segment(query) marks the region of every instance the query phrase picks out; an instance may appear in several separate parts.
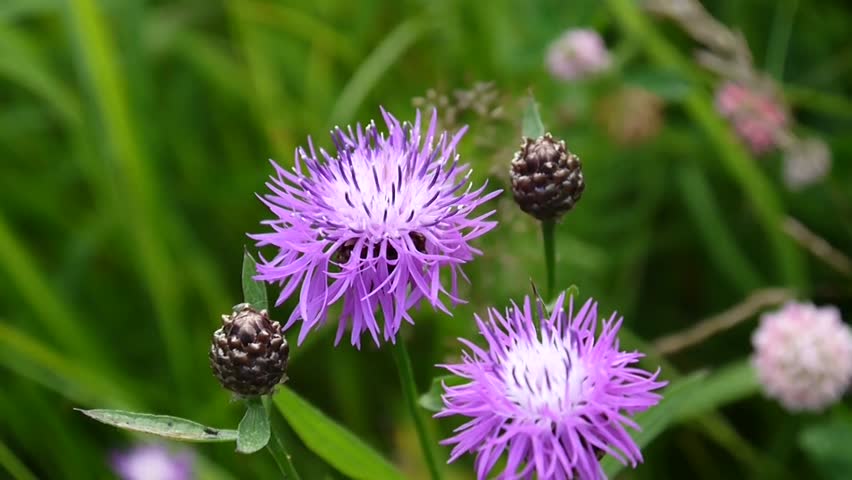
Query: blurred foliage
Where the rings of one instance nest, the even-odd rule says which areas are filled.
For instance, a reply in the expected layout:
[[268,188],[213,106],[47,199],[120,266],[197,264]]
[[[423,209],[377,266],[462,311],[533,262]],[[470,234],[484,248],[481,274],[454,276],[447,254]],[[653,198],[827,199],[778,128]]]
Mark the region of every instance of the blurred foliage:
[[[836,160],[827,180],[797,193],[788,192],[781,181],[779,154],[752,159],[712,109],[714,78],[691,62],[692,42],[672,25],[644,15],[632,1],[344,1],[288,2],[281,0],[2,0],[0,8],[0,361],[5,374],[0,393],[0,468],[20,478],[109,478],[107,454],[134,439],[81,417],[72,407],[126,408],[188,417],[208,425],[236,425],[242,413],[207,371],[207,345],[221,314],[240,301],[241,251],[268,213],[255,196],[271,171],[267,157],[286,164],[308,135],[327,148],[330,127],[377,117],[380,104],[404,119],[413,115],[412,99],[432,89],[450,91],[492,81],[505,104],[505,115],[491,144],[462,141],[461,156],[474,165],[475,179],[506,189],[508,162],[520,138],[519,99],[533,88],[547,127],[582,158],[588,188],[580,204],[557,228],[557,286],[578,285],[583,296],[597,297],[605,311],[618,310],[638,338],[622,338],[625,346],[683,329],[738,302],[755,288],[787,286],[818,303],[837,303],[849,318],[852,307],[851,281],[819,261],[785,235],[779,222],[791,215],[846,254],[852,254],[852,39],[852,8],[844,0],[713,0],[704,3],[722,22],[743,32],[757,60],[781,83],[802,130],[827,140]],[[843,454],[832,448],[849,434],[850,406],[841,404],[830,425],[822,417],[792,416],[757,396],[668,430],[645,450],[645,464],[623,478],[802,478],[836,471]],[[413,432],[405,417],[390,354],[371,348],[332,347],[332,335],[324,333],[293,349],[289,387],[396,463],[411,478],[424,478]],[[538,226],[504,195],[493,204],[501,225],[478,244],[485,254],[467,267],[466,303],[450,318],[421,308],[415,329],[406,330],[422,392],[439,372],[433,365],[458,353],[457,336],[473,337],[472,313],[529,293],[529,279],[545,281]],[[550,40],[572,26],[588,26],[601,30],[618,61],[612,73],[576,84],[561,84],[546,75],[542,56]],[[667,101],[660,133],[639,145],[621,146],[595,120],[599,99],[625,85],[644,87]],[[748,355],[751,321],[665,361],[664,376],[722,365]],[[268,456],[237,457],[231,444],[198,446],[203,478],[275,478],[276,467]],[[304,478],[344,478],[312,453],[290,432],[293,457]],[[473,478],[469,458],[451,467],[455,478]],[[472,115],[470,137],[496,126]],[[285,319],[292,304],[273,309],[273,315]],[[434,422],[446,436],[455,422]]]

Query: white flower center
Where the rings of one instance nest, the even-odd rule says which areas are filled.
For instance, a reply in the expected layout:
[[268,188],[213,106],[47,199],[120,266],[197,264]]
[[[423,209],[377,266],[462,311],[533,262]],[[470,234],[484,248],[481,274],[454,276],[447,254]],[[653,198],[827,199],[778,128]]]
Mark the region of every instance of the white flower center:
[[576,407],[584,402],[589,386],[586,369],[569,337],[563,338],[556,335],[552,337],[516,344],[507,352],[500,374],[504,384],[506,397],[520,407],[528,416],[529,420],[551,420],[553,416],[573,411]]

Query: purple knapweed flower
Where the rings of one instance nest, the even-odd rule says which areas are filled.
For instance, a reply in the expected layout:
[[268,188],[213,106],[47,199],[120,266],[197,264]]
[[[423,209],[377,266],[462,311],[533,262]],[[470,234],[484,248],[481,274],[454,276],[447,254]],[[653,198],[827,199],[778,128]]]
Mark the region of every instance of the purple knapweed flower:
[[598,460],[604,454],[610,454],[623,463],[635,466],[643,457],[625,427],[640,428],[629,417],[656,404],[662,398],[652,391],[663,387],[666,382],[657,381],[659,371],[652,373],[633,366],[643,355],[637,352],[620,351],[616,335],[623,320],[614,314],[604,322],[597,338],[597,303],[590,299],[573,315],[573,298],[565,312],[563,294],[557,300],[552,314],[547,315],[540,300],[534,313],[528,296],[521,309],[514,301],[504,315],[491,308],[486,321],[477,316],[476,321],[487,346],[482,348],[466,340],[460,341],[471,350],[463,353],[461,364],[442,365],[452,373],[470,381],[460,386],[445,386],[444,409],[436,417],[459,415],[472,419],[455,430],[457,434],[441,443],[454,445],[450,462],[470,451],[476,454],[475,468],[478,479],[485,479],[503,453],[507,453],[505,469],[498,475],[498,479],[606,479]]
[[730,122],[737,134],[748,146],[752,152],[759,155],[768,152],[777,146],[781,132],[786,128],[789,120],[787,114],[782,105],[776,98],[769,93],[732,82],[726,82],[717,90],[715,99],[716,107],[720,114]]
[[566,81],[581,79],[604,71],[610,67],[611,63],[610,55],[603,40],[596,31],[588,29],[575,29],[567,31],[553,42],[548,49],[546,57],[547,66],[550,72],[555,78]]
[[133,447],[125,451],[113,453],[111,460],[111,464],[115,473],[123,480],[189,480],[194,478],[193,467],[193,458],[190,452],[184,451],[172,453],[161,445],[150,444]]
[[[284,286],[275,305],[279,305],[301,287],[298,305],[283,328],[287,329],[300,319],[303,324],[297,341],[301,343],[309,332],[325,323],[330,305],[342,299],[343,309],[335,342],[339,342],[346,327],[351,325],[351,343],[359,348],[361,335],[367,331],[378,346],[381,342],[376,312],[381,309],[383,318],[382,339],[393,343],[403,320],[414,324],[408,310],[422,300],[450,314],[441,297],[458,303],[457,285],[462,265],[481,252],[469,243],[493,228],[497,222],[486,221],[493,211],[474,217],[474,210],[501,192],[484,193],[487,184],[472,190],[469,165],[461,165],[455,149],[466,128],[453,135],[437,131],[437,111],[423,136],[419,110],[414,124],[401,123],[385,110],[381,111],[389,132],[381,134],[374,124],[330,132],[337,150],[334,156],[319,148],[319,156],[309,138],[309,152],[298,147],[292,172],[272,162],[277,174],[266,184],[272,193],[260,197],[278,218],[264,222],[274,231],[251,236],[259,247],[270,245],[278,248],[277,255],[259,263],[257,279]],[[448,289],[441,281],[441,271],[448,271],[451,283]]]
[[791,302],[777,311],[762,315],[759,326],[752,336],[752,342],[755,350],[752,360],[759,380],[767,396],[777,400],[789,411],[820,411],[838,401],[848,389],[852,380],[852,329],[842,321],[839,310],[833,306],[817,307],[812,304]]

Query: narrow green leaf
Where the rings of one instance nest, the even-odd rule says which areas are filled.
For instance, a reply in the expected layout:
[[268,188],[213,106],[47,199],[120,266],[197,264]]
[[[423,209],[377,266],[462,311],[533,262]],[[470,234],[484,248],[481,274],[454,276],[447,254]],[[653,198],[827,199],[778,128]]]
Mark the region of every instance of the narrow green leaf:
[[432,412],[439,412],[443,407],[443,402],[441,397],[444,392],[444,385],[453,386],[462,384],[467,381],[460,377],[453,375],[444,375],[433,378],[429,391],[419,397],[418,403],[421,407]]
[[245,302],[250,304],[255,308],[259,310],[268,309],[268,300],[265,282],[255,281],[253,277],[257,274],[257,266],[256,262],[249,252],[245,250],[242,269],[242,284],[244,299]]
[[760,388],[755,372],[750,362],[745,359],[718,370],[709,375],[698,385],[693,389],[692,399],[680,409],[676,416],[677,421],[693,418],[711,411],[719,407],[753,395],[759,392]]
[[344,475],[357,480],[402,480],[406,477],[377,452],[354,435],[337,424],[288,388],[282,387],[274,399],[276,405],[283,416],[305,445],[313,452]]
[[386,36],[366,58],[353,75],[341,93],[331,113],[331,124],[343,124],[348,123],[369,93],[378,83],[381,78],[392,65],[431,27],[431,23],[426,22],[418,18],[413,18],[401,23]]
[[248,454],[256,452],[264,448],[270,440],[270,426],[268,414],[260,398],[256,397],[246,400],[247,410],[238,427],[237,444],[237,452]]
[[177,417],[115,410],[95,409],[90,410],[76,409],[83,414],[100,422],[123,429],[152,434],[176,440],[192,442],[222,442],[233,441],[237,439],[237,432],[233,430],[211,428],[189,420]]
[[683,203],[689,213],[711,259],[725,276],[743,292],[750,292],[765,283],[748,257],[738,245],[730,227],[725,222],[725,215],[715,198],[703,172],[695,162],[689,161],[682,164],[677,175],[677,183],[684,202]]
[[545,131],[539,112],[537,103],[531,92],[522,118],[522,135],[529,138],[537,138],[544,135]]
[[[672,383],[662,392],[663,398],[658,405],[637,415],[634,419],[640,426],[641,430],[633,435],[634,440],[640,449],[649,443],[659,435],[664,432],[666,428],[672,424],[684,406],[693,398],[692,390],[701,383],[707,375],[702,371]],[[609,454],[600,463],[608,478],[613,478],[625,467]]]
[[0,466],[7,471],[13,480],[36,480],[37,478],[14,454],[1,440],[0,442]]
[[825,480],[847,480],[852,469],[852,423],[847,419],[836,419],[829,422],[816,424],[808,427],[799,434],[799,445]]

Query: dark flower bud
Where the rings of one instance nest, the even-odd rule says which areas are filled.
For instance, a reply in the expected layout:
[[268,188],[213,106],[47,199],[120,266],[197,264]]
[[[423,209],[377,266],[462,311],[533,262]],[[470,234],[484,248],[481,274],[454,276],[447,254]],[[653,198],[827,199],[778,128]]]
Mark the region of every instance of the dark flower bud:
[[258,311],[246,303],[235,306],[232,315],[222,315],[223,326],[214,333],[209,356],[213,372],[223,387],[241,396],[254,396],[268,394],[285,378],[289,349],[288,343],[282,334],[280,324],[270,320],[266,310]]
[[556,140],[548,133],[536,139],[524,138],[520,149],[513,158],[511,169],[512,191],[516,202],[523,211],[543,221],[558,219],[578,202],[584,190],[585,185],[579,157],[567,151],[565,142]]

